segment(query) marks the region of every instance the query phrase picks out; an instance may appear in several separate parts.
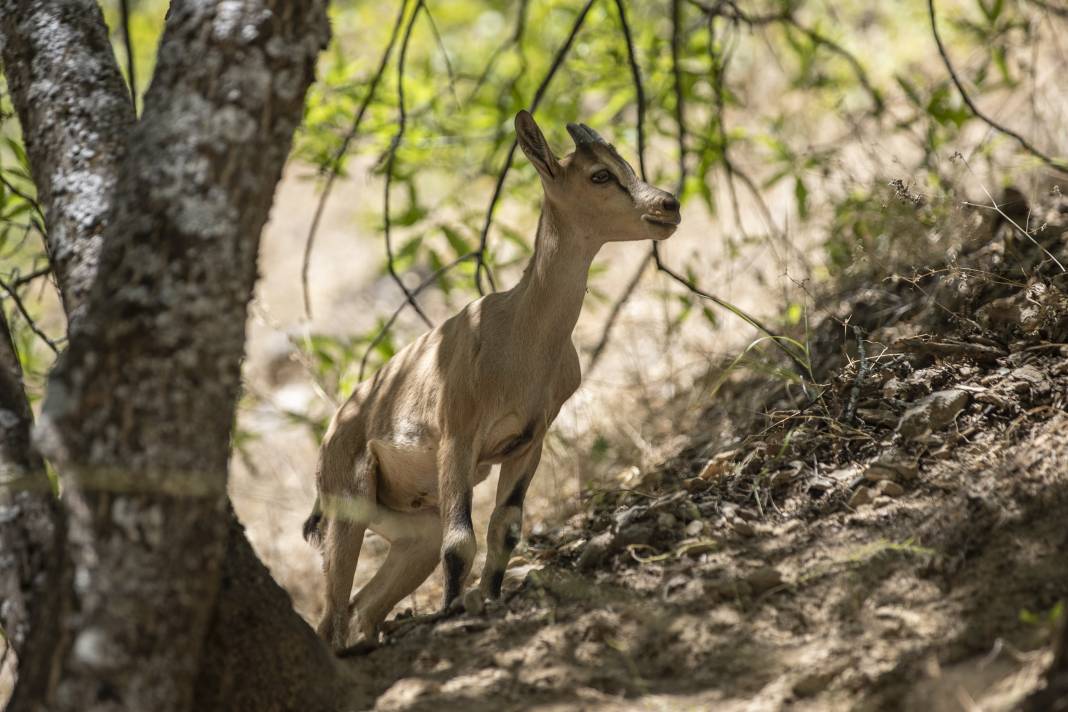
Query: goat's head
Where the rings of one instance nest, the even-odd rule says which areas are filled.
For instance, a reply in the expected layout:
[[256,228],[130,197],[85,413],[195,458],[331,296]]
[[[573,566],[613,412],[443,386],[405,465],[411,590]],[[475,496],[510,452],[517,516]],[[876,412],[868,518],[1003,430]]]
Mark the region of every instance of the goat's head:
[[673,194],[645,183],[610,144],[584,124],[568,124],[567,129],[575,143],[575,151],[561,159],[556,158],[531,114],[525,110],[518,113],[515,120],[518,144],[537,170],[541,178],[547,201],[561,218],[578,227],[580,233],[601,241],[617,241],[650,239],[661,240],[673,235],[680,221],[679,202]]

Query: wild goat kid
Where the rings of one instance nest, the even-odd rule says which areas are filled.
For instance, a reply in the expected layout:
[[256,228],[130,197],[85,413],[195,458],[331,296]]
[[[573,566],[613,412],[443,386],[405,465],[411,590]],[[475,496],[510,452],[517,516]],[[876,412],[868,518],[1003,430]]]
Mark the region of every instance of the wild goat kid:
[[477,550],[471,516],[472,488],[487,477],[493,464],[501,464],[495,507],[488,529],[488,552],[480,582],[481,596],[499,597],[505,568],[521,533],[523,499],[540,460],[545,432],[581,381],[579,358],[570,337],[581,311],[590,264],[604,242],[668,238],[680,222],[679,203],[673,195],[643,182],[610,144],[585,125],[567,124],[576,151],[558,161],[530,113],[521,110],[515,120],[518,144],[540,174],[544,199],[532,257],[519,283],[512,290],[486,295],[400,351],[371,378],[361,383],[333,419],[320,450],[317,473],[318,501],[304,527],[305,537],[320,542],[326,583],[325,611],[318,631],[336,650],[346,646],[351,615],[349,597],[365,532],[368,526],[391,543],[385,563],[352,600],[361,634],[371,637],[396,603],[416,589],[442,561],[445,577],[443,610],[461,594]]

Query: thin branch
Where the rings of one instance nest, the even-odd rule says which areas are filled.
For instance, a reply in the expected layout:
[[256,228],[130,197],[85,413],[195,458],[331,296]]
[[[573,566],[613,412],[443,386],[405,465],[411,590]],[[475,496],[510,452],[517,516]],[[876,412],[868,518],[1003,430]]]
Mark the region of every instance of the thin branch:
[[843,415],[843,421],[848,424],[854,422],[855,415],[862,388],[870,370],[870,366],[864,344],[864,336],[860,327],[853,325],[852,329],[856,338],[859,359],[859,363],[847,406]]
[[997,122],[986,114],[976,105],[967,92],[949,57],[938,30],[934,0],[927,0],[927,4],[932,31],[939,53],[952,81],[960,94],[962,99],[975,116],[997,131],[1014,139],[1025,150],[1053,169],[1068,175],[1068,162],[1054,158],[1039,150],[1020,134],[1013,130]]
[[56,344],[36,323],[27,310],[18,293],[15,288],[0,279],[0,289],[7,293],[14,303],[17,309],[33,333],[39,337],[54,353],[58,355],[59,350]]
[[28,283],[33,281],[52,272],[51,264],[46,264],[45,266],[32,271],[24,275],[19,275],[17,272],[13,274],[9,286],[16,290]]
[[[485,262],[485,254],[489,231],[492,225],[494,212],[502,193],[505,180],[513,162],[516,149],[518,144],[514,139],[506,156],[505,162],[499,174],[487,211],[476,256],[475,285],[481,295],[485,293],[482,283],[482,272],[485,270],[491,289],[496,290],[491,270]],[[537,109],[550,83],[566,57],[595,0],[587,0],[577,17],[567,38],[554,57],[549,69],[536,91],[528,110],[532,113]]]
[[485,66],[468,95],[468,101],[474,98],[488,79],[501,55],[510,47],[514,46],[521,47],[521,43],[525,30],[529,0],[520,0],[517,8],[515,29],[506,41],[496,47],[487,61]]
[[461,108],[461,103],[456,88],[455,73],[447,50],[442,37],[428,5],[423,3],[422,7],[425,14],[430,25],[433,35],[441,53],[445,64],[449,89],[458,108]]
[[643,181],[647,180],[645,160],[645,134],[644,130],[645,114],[645,94],[634,43],[627,17],[623,0],[614,0],[616,5],[627,51],[628,61],[631,71],[635,95],[637,116],[636,121],[638,152],[640,174]]
[[[678,179],[675,193],[681,199],[687,174],[686,161],[686,143],[687,133],[685,123],[685,108],[682,85],[682,77],[679,59],[682,32],[681,9],[681,0],[672,0],[671,10],[672,30],[670,47],[671,67],[675,97],[674,116],[677,128],[678,162]],[[656,251],[656,243],[654,243],[654,255]]]
[[657,260],[657,269],[666,274],[675,281],[699,297],[706,299],[725,309],[768,336],[791,361],[801,376],[808,376],[810,372],[809,366],[791,349],[787,347],[782,337],[771,330],[759,320],[738,307],[697,287],[694,283]]
[[42,208],[36,199],[16,186],[9,180],[0,173],[0,183],[11,193],[28,203],[43,221],[44,219],[44,213]]
[[[369,356],[381,342],[406,306],[410,303],[406,300],[397,307],[372,340],[363,355],[358,374],[358,381],[363,381]],[[411,291],[413,297],[417,296],[446,273],[461,263],[476,257],[477,252],[471,252],[457,258],[441,267],[425,279]]]
[[652,258],[651,251],[642,260],[637,269],[613,305],[608,317],[605,321],[600,339],[594,348],[591,354],[585,370],[587,375],[593,370],[607,346],[611,333],[622,310],[633,294],[646,272],[646,269]]
[[120,11],[122,31],[127,63],[127,73],[131,99],[133,107],[134,114],[137,115],[137,94],[135,72],[135,63],[132,37],[130,31],[130,19],[129,0],[120,0]]
[[308,283],[311,254],[324,210],[334,184],[340,173],[343,159],[356,136],[387,66],[394,47],[408,7],[408,0],[403,0],[388,42],[375,72],[371,79],[366,93],[354,117],[353,122],[334,156],[306,238],[302,261],[301,275],[302,291],[306,318],[311,319],[312,314]]
[[434,324],[424,312],[397,272],[395,266],[395,258],[392,246],[392,228],[390,212],[390,198],[396,154],[404,137],[407,121],[404,92],[404,70],[407,51],[414,24],[421,10],[425,8],[423,0],[418,0],[406,27],[398,59],[397,76],[398,128],[391,142],[385,166],[385,175],[383,199],[384,237],[387,256],[387,265],[388,273],[404,294],[408,303],[428,327],[432,328]]

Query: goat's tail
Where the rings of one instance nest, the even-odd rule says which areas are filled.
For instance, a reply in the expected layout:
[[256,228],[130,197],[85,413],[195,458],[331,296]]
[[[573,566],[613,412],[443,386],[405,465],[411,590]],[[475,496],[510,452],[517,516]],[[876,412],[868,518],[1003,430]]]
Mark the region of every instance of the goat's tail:
[[320,503],[320,497],[317,495],[312,511],[303,524],[303,538],[310,544],[318,548],[322,546],[322,525],[323,515]]

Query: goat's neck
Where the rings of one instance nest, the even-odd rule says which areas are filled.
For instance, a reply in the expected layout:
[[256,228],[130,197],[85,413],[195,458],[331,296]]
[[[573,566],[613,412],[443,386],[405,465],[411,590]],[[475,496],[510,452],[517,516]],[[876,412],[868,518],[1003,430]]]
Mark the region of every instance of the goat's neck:
[[536,338],[540,345],[549,350],[560,347],[569,339],[580,315],[587,285],[588,271],[597,250],[594,242],[557,216],[550,204],[546,203],[540,216],[534,251],[521,280],[513,290],[517,306],[517,326]]

